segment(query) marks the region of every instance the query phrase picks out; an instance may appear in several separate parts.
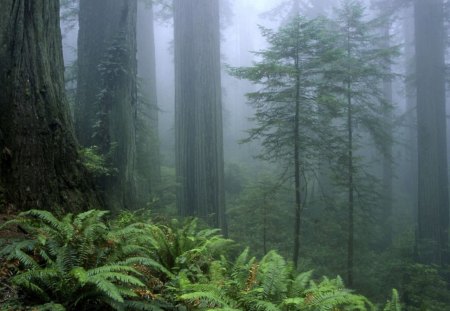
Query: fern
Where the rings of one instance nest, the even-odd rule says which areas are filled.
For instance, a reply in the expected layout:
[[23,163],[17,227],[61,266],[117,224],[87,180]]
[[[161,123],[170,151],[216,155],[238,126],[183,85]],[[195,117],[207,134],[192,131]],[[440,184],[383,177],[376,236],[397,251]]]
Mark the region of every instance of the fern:
[[391,300],[387,301],[387,302],[383,310],[384,311],[401,311],[401,306],[399,297],[398,293],[396,289],[393,289],[392,291],[392,295]]

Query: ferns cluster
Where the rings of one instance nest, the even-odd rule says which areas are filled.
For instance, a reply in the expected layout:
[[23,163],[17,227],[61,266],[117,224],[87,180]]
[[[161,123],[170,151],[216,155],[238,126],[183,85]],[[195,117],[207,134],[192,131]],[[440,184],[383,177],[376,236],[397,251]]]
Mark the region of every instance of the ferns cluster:
[[[0,229],[9,226],[20,226],[21,230],[27,233],[25,237],[6,244],[0,251],[3,262],[2,270],[8,270],[11,276],[7,282],[18,291],[17,297],[7,302],[6,307],[14,303],[14,309],[25,309],[25,304],[36,310],[237,310],[257,311],[300,310],[377,310],[365,297],[347,290],[340,278],[316,280],[312,279],[312,271],[297,274],[293,267],[274,251],[269,252],[259,261],[250,255],[248,247],[232,262],[226,256],[232,241],[225,239],[214,229],[200,229],[195,218],[182,223],[175,221],[168,225],[159,225],[135,221],[131,218],[126,221],[106,221],[107,212],[94,210],[76,215],[68,214],[59,219],[48,211],[30,210],[3,224]],[[394,290],[392,299],[385,306],[384,311],[400,311],[399,295]]]
[[[216,261],[216,267],[212,272],[210,276],[210,283],[204,284],[189,284],[184,286],[183,290],[189,292],[179,297],[196,309],[203,310],[215,309],[224,310],[272,311],[291,310],[303,310],[307,311],[324,310],[376,310],[375,306],[370,303],[365,297],[353,293],[345,287],[340,277],[331,280],[324,277],[321,281],[316,283],[312,278],[312,271],[296,274],[292,267],[275,251],[271,251],[258,263],[254,257],[250,258],[248,248],[241,253],[234,263],[230,265],[223,261]],[[214,274],[214,270],[221,271],[222,278],[218,281]],[[387,305],[386,310],[396,310]]]

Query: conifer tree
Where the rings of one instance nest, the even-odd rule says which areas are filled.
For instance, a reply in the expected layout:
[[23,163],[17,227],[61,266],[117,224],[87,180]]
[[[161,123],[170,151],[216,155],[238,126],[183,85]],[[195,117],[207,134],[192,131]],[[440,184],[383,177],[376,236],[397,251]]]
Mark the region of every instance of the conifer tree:
[[363,133],[370,136],[374,144],[383,154],[387,154],[391,138],[387,130],[385,115],[391,109],[391,105],[386,100],[382,82],[392,78],[389,66],[396,52],[396,48],[383,46],[386,41],[386,35],[380,35],[380,20],[367,20],[364,7],[361,2],[353,0],[345,0],[337,10],[336,25],[340,54],[333,64],[334,68],[327,77],[331,92],[337,100],[338,113],[336,117],[335,127],[336,139],[342,143],[336,145],[331,156],[335,157],[334,166],[336,176],[344,176],[337,179],[339,184],[346,189],[347,221],[348,230],[347,251],[347,282],[349,286],[353,286],[354,255],[355,207],[357,207],[356,192],[362,195],[374,195],[363,189],[369,175],[364,171],[359,157],[361,150],[364,146],[362,138]]
[[261,141],[264,152],[260,154],[259,158],[273,162],[282,162],[284,169],[293,178],[295,202],[295,217],[293,259],[295,265],[297,265],[300,252],[300,237],[302,216],[307,178],[306,173],[314,170],[320,151],[324,146],[321,139],[327,136],[317,116],[320,91],[322,87],[320,80],[325,69],[324,64],[333,48],[332,38],[326,35],[324,20],[318,19],[310,20],[297,16],[277,32],[262,28],[262,33],[269,44],[269,49],[254,53],[262,59],[252,67],[231,69],[232,74],[240,78],[247,79],[260,87],[258,91],[246,94],[250,103],[256,110],[255,115],[252,119],[257,126],[250,130],[248,138],[244,141]]

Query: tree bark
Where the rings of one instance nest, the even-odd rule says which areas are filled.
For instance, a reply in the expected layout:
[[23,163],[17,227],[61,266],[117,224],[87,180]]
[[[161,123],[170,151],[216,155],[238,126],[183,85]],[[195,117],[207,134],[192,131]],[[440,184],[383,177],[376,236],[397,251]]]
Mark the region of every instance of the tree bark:
[[77,211],[100,206],[93,189],[93,185],[79,159],[67,101],[64,90],[63,63],[60,26],[59,21],[59,0],[3,0],[0,5],[0,194],[6,204],[15,209],[22,210],[34,208],[56,211]]
[[448,170],[446,154],[447,149],[446,132],[445,89],[444,37],[443,12],[443,0],[415,0],[415,31],[416,67],[417,101],[418,140],[418,212],[417,249],[419,261],[426,264],[434,264],[443,265],[448,262],[448,236],[449,214],[448,179],[447,174]]
[[78,86],[75,115],[76,125],[76,131],[81,143],[86,147],[98,146],[101,152],[113,169],[113,173],[109,176],[105,176],[100,183],[104,190],[105,197],[108,207],[112,210],[135,207],[136,186],[135,181],[135,167],[136,145],[135,129],[137,93],[136,80],[137,71],[136,52],[136,26],[137,0],[80,0],[78,50]]
[[153,9],[152,3],[138,2],[137,29],[137,48],[138,70],[140,97],[138,100],[138,115],[136,131],[136,148],[137,159],[136,167],[137,171],[136,175],[139,177],[138,188],[138,200],[142,205],[149,202],[160,181],[160,152],[159,154],[158,108],[156,86],[156,75]]
[[177,180],[180,185],[177,192],[177,205],[182,215],[197,216],[207,221],[210,225],[221,227],[226,235],[226,228],[223,179],[223,150],[220,57],[219,5],[218,0],[174,0],[175,75],[175,122],[176,144],[176,168]]

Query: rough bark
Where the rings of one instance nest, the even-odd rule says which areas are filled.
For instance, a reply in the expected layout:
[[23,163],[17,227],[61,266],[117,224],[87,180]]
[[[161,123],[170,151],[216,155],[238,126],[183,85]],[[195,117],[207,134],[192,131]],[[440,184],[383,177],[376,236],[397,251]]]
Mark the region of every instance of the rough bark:
[[226,234],[225,210],[224,210],[222,120],[220,64],[220,41],[218,0],[194,0],[190,1],[174,0],[175,80],[175,121],[176,143],[176,162],[177,180],[180,185],[177,194],[177,205],[182,215],[196,216],[204,219],[211,225],[221,227]]
[[143,2],[138,2],[137,30],[137,48],[138,70],[140,97],[138,101],[138,117],[136,131],[136,137],[137,161],[136,166],[139,179],[138,188],[138,201],[144,204],[150,201],[152,193],[154,193],[160,181],[160,160],[158,132],[158,110],[156,86],[156,75],[155,52],[153,8],[151,2],[147,4]]
[[446,148],[445,77],[444,46],[443,8],[443,0],[415,0],[415,39],[416,61],[417,107],[418,137],[418,215],[417,248],[419,261],[428,264],[445,264],[448,259],[448,243],[449,205]]
[[23,210],[34,208],[61,211],[77,211],[99,206],[92,186],[79,160],[76,143],[73,132],[68,105],[64,90],[63,63],[59,17],[59,0],[3,0],[0,5],[0,190],[4,203],[15,209]]
[[135,127],[137,94],[136,81],[136,26],[137,4],[136,0],[80,0],[78,48],[78,86],[75,115],[77,135],[84,147],[98,146],[101,152],[106,158],[113,171],[110,176],[106,176],[99,182],[104,190],[105,199],[109,208],[115,210],[126,208],[133,208],[135,204],[135,156],[136,152],[135,141]]

